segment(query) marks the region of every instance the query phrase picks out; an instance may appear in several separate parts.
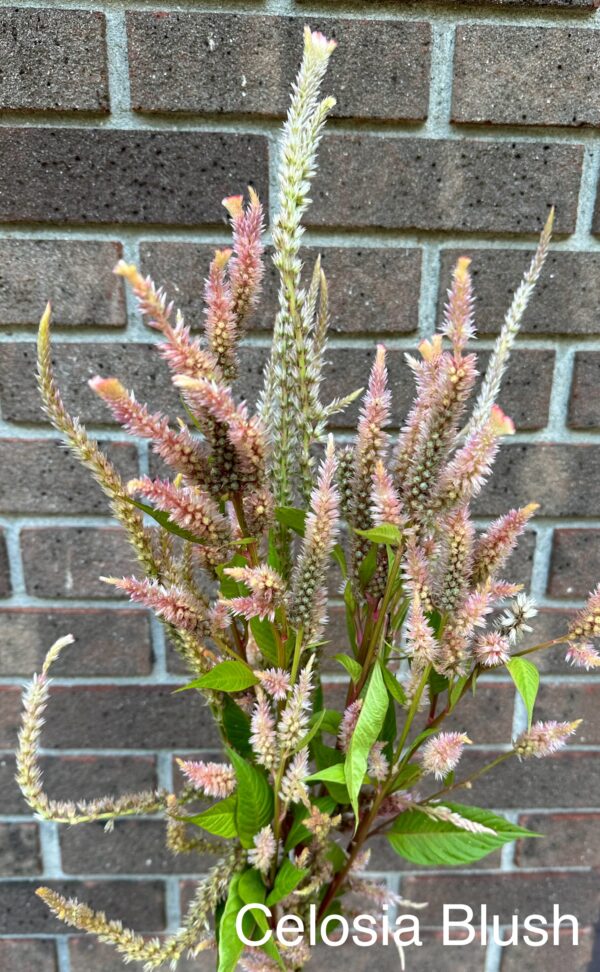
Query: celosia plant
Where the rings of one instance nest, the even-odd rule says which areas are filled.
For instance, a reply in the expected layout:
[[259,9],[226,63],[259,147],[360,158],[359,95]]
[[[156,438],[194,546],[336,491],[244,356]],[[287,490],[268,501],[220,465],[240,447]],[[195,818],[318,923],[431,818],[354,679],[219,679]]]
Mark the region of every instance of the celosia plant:
[[[159,791],[77,803],[57,803],[44,793],[38,751],[52,663],[70,637],[57,642],[26,692],[18,755],[18,782],[31,808],[43,818],[71,825],[143,814],[165,814],[167,844],[174,853],[213,853],[218,862],[199,885],[180,930],[172,938],[147,940],[101,913],[44,887],[37,892],[66,924],[90,932],[148,970],[215,947],[217,970],[300,970],[310,957],[307,943],[246,948],[236,932],[235,918],[245,903],[266,903],[271,916],[255,909],[245,917],[245,936],[261,938],[285,911],[321,919],[340,910],[345,892],[358,891],[380,906],[389,898],[386,889],[366,879],[369,837],[386,834],[391,850],[416,865],[451,866],[473,862],[528,831],[486,810],[455,802],[452,796],[504,760],[547,756],[563,746],[578,722],[531,722],[539,675],[528,655],[564,641],[571,664],[590,669],[600,662],[590,640],[600,635],[600,586],[562,638],[525,649],[519,645],[536,610],[517,585],[502,578],[505,564],[536,506],[512,509],[479,535],[470,516],[470,504],[488,477],[501,440],[515,429],[495,402],[524,309],[543,266],[551,234],[552,215],[505,320],[469,417],[465,413],[477,379],[476,356],[467,349],[474,336],[472,284],[466,257],[456,264],[440,331],[407,358],[416,380],[416,400],[395,443],[385,429],[392,417],[385,348],[378,346],[362,403],[354,446],[337,448],[325,432],[329,417],[349,400],[322,404],[320,394],[328,318],[327,284],[319,260],[305,285],[299,251],[318,144],[333,98],[318,99],[333,43],[307,29],[303,59],[281,141],[278,206],[271,230],[280,285],[271,356],[256,414],[233,396],[238,344],[259,294],[263,268],[263,210],[255,192],[225,199],[233,236],[231,249],[216,251],[206,279],[204,335],[194,338],[161,289],[124,262],[115,269],[131,286],[145,319],[161,336],[157,348],[181,394],[184,416],[175,423],[138,401],[116,378],[93,378],[91,387],[126,430],[149,441],[167,471],[126,484],[77,419],[68,415],[53,376],[50,353],[50,310],[44,314],[39,331],[39,382],[46,413],[105,491],[140,560],[138,576],[104,579],[156,613],[195,678],[186,687],[205,696],[223,742],[222,762],[179,761],[185,785],[177,795]],[[459,770],[468,735],[444,727],[482,674],[505,667],[529,711],[529,727],[497,758],[467,776]],[[339,568],[349,636],[347,646],[329,641],[326,620],[328,583]],[[320,672],[326,651],[349,677],[340,709],[324,700]]]

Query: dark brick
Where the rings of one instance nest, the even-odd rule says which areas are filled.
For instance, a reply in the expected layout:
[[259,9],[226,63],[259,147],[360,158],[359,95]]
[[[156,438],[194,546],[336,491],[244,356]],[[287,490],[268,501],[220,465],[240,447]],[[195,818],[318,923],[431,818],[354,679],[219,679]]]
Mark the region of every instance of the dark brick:
[[[73,687],[54,687],[48,712],[45,740],[47,748],[161,749],[213,747],[218,745],[218,734],[210,711],[198,693],[175,694],[173,685],[122,686],[88,685]],[[8,727],[10,716],[3,713],[3,723]]]
[[[541,608],[532,625],[533,631],[525,636],[522,643],[523,648],[533,647],[534,645],[547,642],[563,635],[567,631],[569,623],[575,612],[551,608]],[[566,645],[558,645],[553,648],[537,652],[535,658],[535,663],[541,672],[547,674],[564,674],[574,675],[584,673],[583,669],[574,668],[565,661]]]
[[499,874],[440,874],[429,876],[421,875],[405,878],[402,883],[402,894],[413,901],[428,901],[428,908],[420,917],[422,926],[432,925],[441,926],[443,904],[451,902],[464,904],[474,908],[476,925],[482,903],[488,906],[488,915],[498,914],[504,924],[515,912],[522,915],[541,914],[551,920],[555,901],[560,903],[561,914],[574,914],[583,925],[597,920],[600,903],[600,887],[597,873],[590,870],[584,873],[546,872]]
[[538,972],[541,962],[545,972],[565,972],[565,968],[572,972],[593,972],[597,966],[598,944],[597,931],[579,928],[579,945],[574,947],[570,935],[562,936],[559,946],[550,945],[535,949],[524,944],[504,949],[501,970],[505,972]]
[[4,111],[90,111],[109,112],[109,103],[106,57],[105,17],[102,13],[81,10],[22,9],[3,9],[0,15],[0,60],[3,66],[0,82],[0,102]]
[[[55,756],[41,758],[45,789],[51,798],[60,800],[89,799],[156,788],[155,762],[152,757],[112,756]],[[13,756],[0,756],[0,814],[22,814],[31,812],[26,806],[14,781],[15,769]],[[9,745],[14,748],[14,738]]]
[[[330,332],[334,334],[376,332],[389,335],[412,332],[417,329],[420,280],[421,254],[418,248],[372,247],[325,247],[320,249],[306,248],[302,251],[307,276],[319,251],[328,280],[330,297]],[[151,274],[157,283],[164,285],[192,327],[199,327],[203,319],[203,281],[215,248],[209,245],[159,241],[141,243],[141,260],[144,271]],[[267,249],[264,294],[250,324],[254,330],[271,330],[277,309],[278,274],[271,261],[271,251]]]
[[597,67],[600,54],[600,39],[595,31],[568,28],[524,27],[481,25],[458,26],[456,33],[452,114],[454,122],[489,122],[497,124],[544,125],[565,125],[570,126],[597,125],[600,121],[600,100]]
[[470,694],[463,699],[453,715],[444,721],[444,729],[466,731],[473,742],[478,744],[511,743],[514,691],[512,684],[483,682],[478,681],[476,696]]
[[[285,115],[289,101],[289,89],[298,69],[304,19],[237,14],[162,13],[130,12],[127,19],[133,109],[154,112]],[[326,83],[326,91],[336,95],[337,105],[333,112],[340,117],[424,120],[428,110],[430,30],[429,24],[370,20],[337,20],[311,24],[311,29],[321,29],[339,42]],[[364,44],[367,32],[371,42]]]
[[[600,0],[483,0],[482,6],[489,5],[493,6],[547,8],[568,8],[578,12],[582,12],[592,10],[600,5]],[[452,6],[457,5],[472,5],[470,0],[452,0]],[[435,0],[433,1],[448,6],[448,0]],[[405,2],[409,4],[412,0],[400,0],[400,3]]]
[[506,511],[509,507],[523,505],[535,501],[541,505],[537,516],[594,516],[600,512],[600,494],[590,489],[590,484],[595,482],[600,474],[600,450],[593,444],[515,444],[504,444],[499,453],[490,482],[484,489],[475,504],[475,512],[482,515],[496,516]]
[[0,687],[0,748],[4,748],[13,749],[16,744],[18,726],[20,725],[21,711],[21,690],[15,686],[6,686],[4,685]]
[[600,682],[592,683],[587,682],[556,684],[544,684],[536,702],[535,715],[536,720],[573,720],[580,717],[583,721],[571,741],[577,745],[596,745],[600,743],[600,720],[598,716],[600,700]]
[[[91,936],[69,938],[70,972],[116,972],[115,962],[120,963],[112,946],[99,943],[96,939]],[[215,972],[215,951],[201,952],[197,957],[192,958],[182,957],[178,962],[177,968],[178,972]],[[15,970],[15,972],[22,972],[22,970]]]
[[[550,334],[595,335],[600,331],[597,309],[600,303],[600,254],[553,251],[548,255],[543,272],[523,317],[522,334]],[[477,298],[476,307],[476,321],[479,334],[494,334],[499,331],[506,311],[533,254],[531,250],[481,249],[466,248],[442,250],[441,259],[439,314],[441,318],[446,292],[450,285],[451,271],[459,256],[466,255],[472,258],[471,270]]]
[[4,325],[37,325],[46,301],[51,300],[53,307],[53,323],[59,326],[89,325],[93,326],[122,327],[127,323],[123,281],[111,272],[123,252],[120,243],[85,241],[8,239],[0,241],[0,322]]
[[165,824],[161,821],[142,820],[130,821],[116,821],[114,830],[107,834],[103,824],[93,824],[71,828],[62,828],[60,833],[63,870],[68,874],[81,873],[103,875],[136,874],[205,873],[216,861],[211,855],[193,853],[174,856],[167,848],[165,842]]
[[[95,910],[104,910],[110,918],[119,918],[126,927],[133,927],[138,931],[158,931],[165,927],[163,882],[146,879],[133,882],[124,880],[82,881],[44,881],[45,885],[68,897],[73,896],[88,904]],[[64,934],[65,926],[55,918],[34,891],[41,882],[21,880],[0,885],[0,934]]]
[[548,590],[550,596],[558,598],[585,598],[596,586],[600,577],[600,531],[588,529],[557,529],[554,531]]
[[535,832],[544,833],[544,840],[526,840],[517,842],[516,862],[523,867],[550,867],[554,866],[575,867],[600,867],[600,845],[598,841],[600,834],[600,816],[596,814],[562,813],[564,814],[551,814],[525,815],[518,820],[520,824]]
[[2,635],[0,646],[0,674],[4,676],[29,675],[40,671],[45,654],[51,644],[68,631],[76,637],[76,647],[64,652],[52,668],[54,676],[131,676],[149,674],[152,666],[152,654],[149,615],[143,611],[129,609],[105,611],[90,608],[52,611],[32,608],[0,608],[0,628]]
[[575,429],[597,429],[600,425],[600,409],[597,392],[600,376],[600,352],[587,351],[575,353],[572,385],[568,416],[568,425]]
[[582,147],[573,145],[466,140],[454,141],[353,135],[325,137],[320,153],[320,168],[312,195],[314,203],[307,215],[307,221],[314,226],[368,227],[532,233],[541,229],[551,203],[557,206],[557,233],[569,233],[574,231],[582,160]]
[[28,528],[21,531],[21,544],[27,592],[35,596],[53,598],[98,598],[103,599],[119,597],[119,593],[114,587],[101,581],[100,576],[121,576],[132,573],[136,560],[123,531],[111,528],[103,529],[92,527],[46,527],[38,529]]
[[57,965],[54,941],[50,940],[2,939],[0,943],[0,966],[4,972],[43,972],[57,972]]
[[253,184],[263,199],[267,198],[267,143],[263,136],[230,133],[128,131],[45,127],[41,128],[3,128],[0,132],[0,220],[11,222],[71,223],[92,224],[115,223],[193,225],[221,223],[223,219],[222,197]]
[[[518,809],[551,807],[582,808],[600,806],[600,760],[597,752],[577,751],[571,748],[544,759],[534,759],[520,764],[509,759],[474,784],[472,791],[461,790],[456,793],[456,801],[492,808]],[[461,761],[461,775],[466,776],[498,755],[494,751],[476,752],[468,750]]]
[[[67,452],[60,440],[0,439],[0,513],[63,513],[110,514],[108,500],[100,488],[71,452]],[[118,443],[109,441],[100,443],[102,450],[126,481],[139,473],[137,450],[133,443]]]
[[38,829],[37,825],[32,823],[1,823],[0,828],[0,876],[24,876],[41,873],[41,862]]
[[[537,350],[521,350],[511,360],[503,381],[501,391],[498,397],[499,404],[511,417],[519,431],[541,429],[547,424],[554,368],[554,351]],[[484,352],[479,355],[479,369],[484,376],[489,355]]]
[[10,577],[10,572],[8,554],[4,531],[0,529],[0,598],[5,598],[10,596],[12,588]]
[[[350,941],[345,944],[334,948],[321,944],[316,947],[313,954],[313,961],[316,967],[333,972],[367,972],[374,968],[383,972],[398,972],[399,967],[398,952],[393,940],[387,947],[380,943],[369,947],[358,947]],[[452,948],[444,947],[430,935],[422,935],[422,947],[407,946],[405,952],[406,967],[413,972],[430,972],[434,969],[442,969],[446,972],[484,972],[485,950],[476,944],[462,948]],[[370,913],[373,907],[368,905],[361,909],[361,913]],[[419,912],[420,921],[424,914]]]

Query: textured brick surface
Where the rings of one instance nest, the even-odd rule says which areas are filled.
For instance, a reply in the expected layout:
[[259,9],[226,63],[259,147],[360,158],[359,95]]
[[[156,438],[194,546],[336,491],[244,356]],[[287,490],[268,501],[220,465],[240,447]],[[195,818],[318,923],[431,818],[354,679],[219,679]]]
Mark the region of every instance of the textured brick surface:
[[148,674],[151,670],[152,656],[149,616],[143,611],[125,609],[107,611],[86,609],[54,610],[27,608],[0,609],[0,628],[2,635],[0,646],[0,673],[5,676],[30,675],[40,670],[46,652],[52,643],[67,632],[73,633],[77,644],[61,656],[52,668],[54,676],[131,676]]
[[456,30],[452,119],[458,122],[490,122],[500,124],[546,125],[597,125],[600,120],[600,102],[598,64],[600,53],[600,38],[595,30],[477,25],[461,26]]
[[574,230],[582,154],[581,146],[552,143],[493,142],[478,140],[457,141],[398,139],[354,135],[325,137],[320,155],[321,163],[313,192],[314,206],[307,212],[307,222],[315,226],[372,227],[531,233],[541,230],[551,200],[557,207],[556,231],[564,234]]
[[[287,109],[289,87],[297,71],[304,18],[293,18],[171,12],[129,12],[128,29],[133,106],[136,110],[165,112],[256,113],[263,115],[284,115]],[[324,30],[339,42],[339,56],[335,57],[327,82],[327,91],[336,91],[337,104],[334,114],[347,118],[424,119],[428,111],[430,27],[427,23],[337,19],[319,24],[311,17],[311,28]],[[361,74],[356,72],[356,63],[361,62]],[[368,31],[369,45],[364,43]]]
[[[328,247],[305,248],[302,252],[307,274],[319,252],[322,257],[322,265],[328,279],[331,312],[330,329],[335,334],[377,332],[391,335],[415,331],[418,323],[421,250],[390,247]],[[203,318],[203,281],[214,251],[211,245],[151,241],[141,244],[141,266],[166,288],[192,327],[199,327]],[[257,330],[271,330],[277,309],[278,275],[270,259],[271,250],[267,250],[267,269],[263,295],[259,308],[252,316],[251,327]]]
[[600,425],[600,408],[597,391],[600,380],[600,352],[588,351],[575,354],[573,377],[568,416],[568,423],[571,428],[578,429],[597,429]]
[[582,682],[574,684],[570,682],[562,684],[545,684],[536,704],[536,718],[543,720],[555,719],[560,721],[581,718],[583,722],[578,729],[574,741],[579,745],[598,745],[600,741],[600,726],[597,715],[600,698],[600,682]]
[[551,597],[564,598],[586,598],[588,594],[596,585],[600,569],[600,531],[587,529],[558,529],[554,531],[548,590]]
[[0,60],[2,67],[0,78],[0,102],[5,111],[108,111],[109,107],[106,61],[105,17],[99,12],[77,10],[21,9],[3,9],[0,13]]
[[11,592],[10,572],[5,535],[4,531],[0,530],[0,598],[5,598],[9,596]]
[[[571,808],[584,808],[600,806],[600,761],[598,753],[584,750],[576,751],[571,749],[542,760],[533,760],[519,765],[509,760],[477,782],[472,791],[462,790],[459,801],[475,805],[501,809],[558,807]],[[461,762],[462,771],[467,775],[493,759],[498,754],[492,751],[476,752],[469,750]],[[547,689],[543,685],[542,692]]]
[[[71,453],[65,450],[60,441],[7,438],[0,440],[0,513],[80,513],[84,514],[109,513],[108,501],[99,486],[95,485],[91,476]],[[138,464],[136,447],[132,444],[105,442],[100,444],[104,453],[115,466],[125,481],[138,475]]]
[[[0,220],[11,222],[31,221],[55,224],[67,222],[89,224],[122,223],[147,224],[160,223],[190,225],[222,222],[221,198],[251,183],[266,199],[266,142],[261,136],[238,134],[198,132],[136,132],[65,128],[3,128],[0,132]],[[202,191],[198,191],[198,179],[202,181]]]
[[[592,253],[550,252],[534,294],[523,316],[522,331],[524,335],[549,335],[594,336],[600,332],[598,309],[600,305],[600,254]],[[499,331],[515,290],[528,266],[533,253],[529,250],[487,249],[466,247],[459,249],[443,249],[441,257],[439,312],[440,316],[450,281],[451,270],[459,256],[466,255],[472,258],[471,270],[476,294],[476,318],[477,330],[481,335],[495,334]]]
[[49,527],[38,529],[24,529],[21,534],[21,543],[27,592],[38,597],[91,598],[104,599],[118,597],[119,593],[114,587],[101,581],[100,576],[121,576],[131,573],[135,562],[135,557],[122,531],[112,528],[103,529],[80,527]]
[[0,875],[13,877],[41,873],[41,863],[38,830],[37,824],[31,823],[1,823],[0,828]]
[[[69,939],[70,972],[116,972],[115,965],[115,950],[110,946],[99,943],[90,936],[81,938],[76,936]],[[215,964],[215,952],[211,953],[201,953],[195,958],[188,959],[185,955],[178,963],[178,972],[214,972]]]
[[[158,931],[164,928],[164,893],[162,882],[148,880],[142,884],[124,880],[88,881],[83,882],[67,881],[57,882],[48,880],[46,885],[67,896],[76,896],[96,910],[105,910],[109,916],[118,916],[126,926],[132,926],[141,931]],[[51,914],[48,908],[34,893],[39,881],[20,880],[0,885],[0,934],[11,935],[27,933],[43,934],[54,934],[64,931],[63,926]]]
[[205,873],[215,862],[213,856],[193,853],[174,856],[165,846],[165,824],[161,821],[138,820],[116,822],[113,832],[105,833],[103,824],[92,824],[63,830],[60,837],[63,868],[67,874],[85,873],[108,875],[114,874]]
[[506,949],[502,959],[501,972],[537,972],[542,961],[545,972],[563,972],[567,968],[572,972],[592,972],[598,961],[598,953],[599,944],[596,929],[580,929],[579,945],[574,948],[570,936],[563,936],[558,946],[549,946],[542,949],[533,949],[523,944],[514,948]]
[[475,505],[475,510],[484,515],[497,515],[505,511],[509,506],[520,505],[536,500],[540,505],[538,516],[589,516],[600,515],[600,494],[590,489],[590,483],[594,482],[600,471],[600,452],[594,444],[505,444],[500,451],[490,483]]
[[[597,814],[568,814],[527,815],[520,818],[519,823],[530,830],[544,833],[544,840],[518,841],[516,862],[523,867],[542,867],[563,866],[596,867],[600,866],[599,825],[599,818]],[[568,841],[564,840],[568,832]]]
[[122,253],[120,243],[85,241],[8,239],[0,241],[0,324],[5,325],[37,325],[47,300],[52,302],[54,326],[88,325],[112,327],[122,327],[127,323],[122,280],[111,272]]
[[56,972],[57,968],[55,946],[53,940],[37,940],[5,939],[0,941],[0,965],[4,972],[27,972],[31,970],[37,972]]

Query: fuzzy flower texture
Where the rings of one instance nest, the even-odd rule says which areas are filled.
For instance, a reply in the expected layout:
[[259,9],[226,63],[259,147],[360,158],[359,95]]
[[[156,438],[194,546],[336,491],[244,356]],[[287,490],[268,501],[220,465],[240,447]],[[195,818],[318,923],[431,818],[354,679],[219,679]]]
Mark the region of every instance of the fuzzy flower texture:
[[[179,958],[214,949],[217,969],[301,970],[311,956],[308,944],[247,949],[234,930],[233,916],[247,900],[273,902],[273,916],[291,909],[306,922],[312,905],[321,919],[352,890],[370,899],[379,911],[389,892],[369,877],[366,844],[373,833],[386,835],[391,850],[415,865],[468,864],[527,832],[483,809],[454,802],[456,795],[501,761],[513,758],[514,773],[564,746],[578,722],[536,721],[489,764],[478,758],[476,772],[462,772],[463,751],[478,740],[472,731],[447,730],[445,724],[488,672],[506,665],[531,710],[536,692],[535,653],[563,643],[569,664],[588,670],[599,666],[600,585],[561,638],[537,645],[532,635],[536,606],[504,573],[510,556],[536,509],[535,503],[509,510],[481,531],[475,527],[470,510],[490,474],[500,444],[515,428],[496,401],[525,308],[543,267],[551,236],[552,212],[504,321],[478,392],[473,290],[468,258],[461,258],[454,269],[440,329],[406,357],[415,381],[415,398],[406,418],[394,415],[385,347],[375,348],[353,443],[339,448],[328,431],[331,416],[359,394],[325,403],[321,399],[329,315],[327,281],[319,258],[307,274],[299,250],[323,126],[335,102],[319,93],[335,43],[305,29],[304,53],[281,139],[278,200],[270,230],[279,290],[271,354],[255,408],[238,396],[240,342],[258,303],[264,271],[264,210],[255,190],[223,200],[232,235],[230,248],[216,250],[205,279],[203,320],[186,323],[161,288],[124,261],[114,271],[130,285],[141,314],[157,336],[156,351],[182,404],[175,421],[141,401],[116,376],[94,376],[89,387],[127,432],[150,443],[162,472],[126,483],[83,426],[65,407],[52,370],[49,307],[39,327],[38,379],[45,411],[76,456],[101,485],[140,562],[132,576],[103,579],[155,614],[192,675],[183,698],[202,693],[223,742],[222,758],[180,760],[181,784],[176,793],[158,791],[71,802],[56,802],[45,794],[39,755],[51,664],[70,639],[60,639],[25,692],[17,758],[17,780],[30,807],[43,818],[74,825],[141,814],[164,814],[167,846],[174,854],[213,854],[219,859],[198,887],[179,931],[161,940],[141,936],[100,912],[46,888],[38,892],[56,915],[73,928],[91,932],[146,969],[177,965]],[[327,627],[328,602],[333,591],[345,606],[347,644]],[[323,657],[348,679],[341,695],[322,682]],[[248,933],[262,938],[263,925],[248,915]],[[207,745],[200,730],[196,747]]]

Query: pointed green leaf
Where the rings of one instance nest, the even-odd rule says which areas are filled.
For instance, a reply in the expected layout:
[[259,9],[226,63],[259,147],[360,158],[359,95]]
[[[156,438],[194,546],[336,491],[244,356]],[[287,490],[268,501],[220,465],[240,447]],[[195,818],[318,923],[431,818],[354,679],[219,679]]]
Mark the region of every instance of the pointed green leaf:
[[267,619],[260,620],[257,616],[250,620],[250,628],[255,641],[262,655],[274,666],[278,666],[278,651],[273,624]]
[[247,757],[252,755],[252,748],[249,740],[251,732],[249,717],[228,694],[223,699],[223,725],[227,741],[243,756]]
[[360,582],[364,589],[367,585],[374,575],[377,568],[377,555],[378,553],[376,544],[372,544],[368,552],[362,561],[360,565],[358,573]]
[[185,818],[186,822],[202,828],[209,833],[226,838],[232,838],[237,835],[236,822],[236,812],[237,796],[234,794],[230,796],[197,815]]
[[346,655],[339,653],[334,656],[335,660],[339,662],[346,670],[354,683],[357,683],[362,674],[362,667],[356,660]]
[[356,819],[358,815],[358,796],[366,774],[368,757],[373,745],[377,740],[385,719],[388,706],[388,696],[380,665],[376,664],[371,675],[359,717],[348,747],[345,764],[345,778]]
[[208,672],[189,684],[202,689],[211,689],[224,692],[233,692],[242,691],[258,683],[258,679],[247,665],[234,660],[227,660],[216,665]]
[[515,685],[525,704],[528,714],[528,727],[531,728],[534,708],[540,682],[540,677],[539,672],[536,666],[525,658],[519,657],[514,657],[509,660],[506,665]]
[[288,858],[285,858],[275,879],[274,886],[267,898],[267,905],[272,906],[285,898],[298,886],[305,876],[309,873],[309,869],[304,869],[296,867]]
[[376,544],[383,544],[397,546],[400,544],[402,536],[400,529],[396,526],[391,524],[382,524],[366,530],[355,529],[354,532]]
[[504,845],[518,838],[537,835],[487,810],[453,803],[444,803],[448,808],[467,820],[490,828],[494,833],[472,833],[448,821],[436,820],[417,810],[409,810],[400,814],[394,822],[388,840],[395,851],[406,859],[420,866],[458,866],[476,861]]
[[325,768],[305,778],[305,782],[319,782],[317,781],[344,783],[346,782],[345,770],[342,756],[342,761]]
[[125,497],[130,503],[153,519],[164,529],[168,532],[194,544],[204,544],[207,542],[185,529],[180,527],[171,520],[167,512],[156,510],[151,506],[136,500],[131,497]]
[[228,753],[236,774],[237,782],[237,800],[236,818],[237,830],[242,846],[247,849],[253,847],[253,837],[262,828],[271,822],[273,814],[273,793],[263,773],[233,750],[228,748]]
[[275,515],[277,522],[291,529],[299,535],[304,537],[306,515],[305,511],[294,507],[286,506],[281,506],[276,508]]
[[[245,947],[244,943],[239,939],[236,930],[236,920],[239,912],[244,905],[238,891],[240,878],[240,874],[235,874],[230,881],[228,895],[222,915],[219,927],[218,972],[234,972],[237,966],[238,961]],[[252,917],[248,914],[244,921],[244,934],[248,937],[254,923]]]
[[389,693],[400,705],[404,705],[406,702],[406,695],[402,686],[399,682],[395,675],[386,668],[382,666],[382,671],[385,685]]
[[292,751],[291,755],[294,755],[302,749],[308,746],[313,739],[320,730],[325,717],[325,711],[313,714],[311,726],[303,738],[300,740]]

